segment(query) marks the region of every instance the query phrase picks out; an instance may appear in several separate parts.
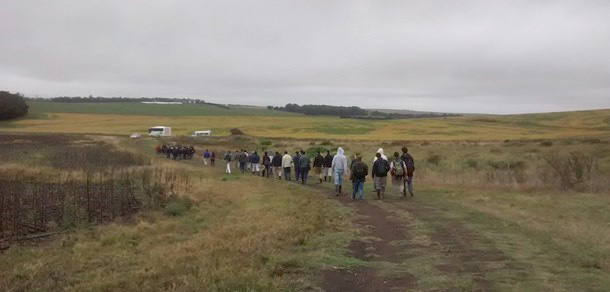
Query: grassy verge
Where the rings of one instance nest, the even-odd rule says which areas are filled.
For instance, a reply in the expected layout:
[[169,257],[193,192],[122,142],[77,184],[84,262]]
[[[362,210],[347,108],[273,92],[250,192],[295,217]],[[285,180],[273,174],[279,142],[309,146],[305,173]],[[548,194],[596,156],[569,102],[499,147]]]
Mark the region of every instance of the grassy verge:
[[[195,179],[187,200],[170,203],[164,210],[142,212],[126,223],[119,221],[106,225],[68,229],[51,240],[37,244],[14,245],[1,255],[0,284],[4,291],[38,290],[50,291],[57,290],[77,291],[108,290],[146,291],[167,290],[195,291],[200,290],[259,291],[315,289],[318,270],[325,266],[349,266],[357,263],[346,255],[346,247],[355,233],[349,219],[349,210],[335,201],[297,185],[246,175],[222,176],[221,167],[201,169],[193,164],[181,164]],[[154,164],[177,164],[161,159]]]
[[[422,236],[430,235],[430,231],[450,232],[446,229],[453,222],[460,222],[469,232],[468,249],[474,249],[481,255],[473,260],[488,282],[492,283],[494,288],[503,291],[607,291],[610,287],[610,281],[607,275],[610,270],[610,239],[608,231],[610,224],[610,199],[602,195],[580,194],[550,194],[464,190],[429,189],[420,191],[415,200],[418,207],[428,207],[441,211],[424,221],[413,218],[411,224],[423,224]],[[494,261],[485,260],[491,250],[499,255]],[[466,283],[473,280],[476,274],[465,273]],[[450,261],[451,254],[440,257],[442,261]],[[385,204],[386,209],[396,208],[395,204]],[[440,281],[441,287],[453,283]],[[412,216],[412,212],[403,216]]]

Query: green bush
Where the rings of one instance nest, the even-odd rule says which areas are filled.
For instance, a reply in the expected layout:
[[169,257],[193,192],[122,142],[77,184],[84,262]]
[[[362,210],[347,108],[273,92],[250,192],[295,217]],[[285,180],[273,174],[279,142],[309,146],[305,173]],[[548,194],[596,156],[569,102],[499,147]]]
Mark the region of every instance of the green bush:
[[334,144],[330,141],[323,141],[319,144],[322,146],[331,146]]
[[269,146],[273,143],[271,141],[267,140],[262,140],[261,142],[260,140],[260,145],[265,146]]
[[187,198],[178,198],[180,199],[175,199],[169,202],[165,207],[165,211],[168,215],[173,216],[181,216],[185,214],[193,205],[193,201]]

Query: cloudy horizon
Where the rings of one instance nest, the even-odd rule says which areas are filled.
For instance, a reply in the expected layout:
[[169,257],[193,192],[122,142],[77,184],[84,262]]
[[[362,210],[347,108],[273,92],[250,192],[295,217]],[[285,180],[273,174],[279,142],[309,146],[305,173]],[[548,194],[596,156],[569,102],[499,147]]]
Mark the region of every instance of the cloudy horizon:
[[280,106],[287,103],[322,104],[444,112],[509,114],[610,108],[610,1],[593,0],[589,1],[474,1],[315,1],[147,1],[145,6],[139,1],[26,1],[4,2],[0,26],[0,90],[23,93],[27,96],[99,96],[199,98],[216,103]]

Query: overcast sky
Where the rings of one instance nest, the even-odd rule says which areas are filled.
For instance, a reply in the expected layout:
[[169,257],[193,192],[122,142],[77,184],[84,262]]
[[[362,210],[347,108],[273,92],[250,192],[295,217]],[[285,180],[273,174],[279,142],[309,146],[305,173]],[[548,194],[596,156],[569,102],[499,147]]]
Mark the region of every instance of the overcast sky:
[[263,105],[283,105],[287,103],[353,105],[369,108],[387,108],[453,112],[514,113],[603,108],[610,108],[610,0],[553,1],[549,0],[460,1],[350,0],[342,1],[292,0],[218,1],[109,1],[37,1],[2,1],[0,8],[0,90],[18,91],[28,96],[149,96],[201,98],[212,102]]

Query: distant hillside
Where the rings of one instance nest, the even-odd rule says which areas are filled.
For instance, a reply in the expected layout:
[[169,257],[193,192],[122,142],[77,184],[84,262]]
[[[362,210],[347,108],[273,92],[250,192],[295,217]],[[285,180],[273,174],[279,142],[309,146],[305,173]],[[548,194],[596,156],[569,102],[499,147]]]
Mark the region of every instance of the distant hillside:
[[27,102],[30,107],[30,115],[35,116],[43,116],[49,113],[81,113],[104,114],[139,115],[164,116],[294,116],[299,114],[269,110],[265,108],[239,107],[212,104],[208,103],[202,104],[189,103],[185,104],[146,104],[139,102],[67,102],[31,100]]

